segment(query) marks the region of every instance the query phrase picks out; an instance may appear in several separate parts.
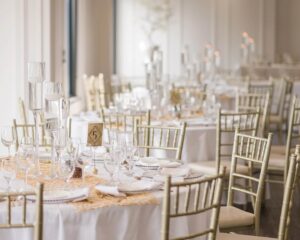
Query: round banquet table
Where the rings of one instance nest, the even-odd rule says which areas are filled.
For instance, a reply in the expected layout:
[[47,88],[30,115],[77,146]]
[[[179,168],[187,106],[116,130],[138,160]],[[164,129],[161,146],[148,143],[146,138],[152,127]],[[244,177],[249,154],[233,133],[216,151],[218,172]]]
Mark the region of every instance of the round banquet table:
[[[212,121],[212,124],[206,125],[188,125],[186,131],[186,136],[184,142],[182,156],[182,161],[185,163],[191,163],[210,160],[215,160],[216,133],[216,126]],[[82,142],[86,142],[87,134],[88,123],[95,121],[100,121],[100,119],[96,117],[86,116],[83,117],[75,116],[72,119],[72,127],[71,132],[72,138],[79,138]]]
[[[155,240],[160,239],[161,225],[163,190],[150,193],[158,200],[155,204],[136,204],[124,206],[110,206],[87,210],[78,210],[73,205],[67,204],[44,204],[44,215],[43,240],[81,240],[85,239],[92,240]],[[194,233],[208,228],[210,220],[210,212],[187,217],[182,217],[171,220],[170,233],[173,237]],[[33,229],[0,229],[0,240],[33,240]],[[16,223],[21,222],[22,206],[15,206],[12,211],[12,222]],[[28,213],[27,222],[32,222],[34,218],[34,213],[35,205],[30,202],[27,209]],[[0,202],[0,224],[6,220],[6,203]],[[185,203],[182,199],[180,206]],[[180,193],[184,197],[185,193]],[[200,240],[205,238],[196,238]]]

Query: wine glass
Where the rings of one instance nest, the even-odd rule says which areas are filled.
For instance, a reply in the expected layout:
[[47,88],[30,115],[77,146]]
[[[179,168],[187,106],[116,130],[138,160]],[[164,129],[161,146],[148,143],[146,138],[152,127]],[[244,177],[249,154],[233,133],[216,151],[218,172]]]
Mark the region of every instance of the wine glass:
[[8,148],[8,158],[12,157],[11,156],[11,147],[15,142],[15,135],[11,126],[3,126],[1,130],[1,140],[2,144]]
[[58,161],[58,163],[61,159],[61,155],[67,144],[67,136],[66,129],[64,128],[60,128],[55,132],[54,137],[53,145],[56,152],[57,157]]
[[85,180],[86,172],[92,165],[92,161],[93,153],[91,147],[87,146],[86,143],[82,143],[78,144],[78,150],[77,154],[78,156],[76,160],[76,165],[78,165],[82,170],[83,178],[82,176],[83,181]]
[[75,167],[75,161],[72,155],[68,154],[67,150],[66,152],[65,150],[61,155],[60,159],[58,163],[58,167],[57,171],[58,177],[64,180],[65,184],[66,185],[69,179],[74,171]]
[[11,187],[11,183],[16,177],[15,166],[14,162],[6,160],[3,160],[2,162],[2,166],[0,170],[0,177],[2,178],[6,181],[7,185],[7,187],[6,191],[9,192]]
[[34,165],[33,158],[34,160],[34,142],[32,138],[28,137],[23,137],[21,140],[21,141],[17,154],[16,160],[17,166],[20,170],[24,171],[25,175],[25,183],[27,187],[28,179],[28,174],[30,170]]
[[124,152],[122,148],[117,146],[113,147],[112,146],[112,150],[110,153],[110,157],[106,158],[104,158],[104,169],[109,173],[112,185],[116,185],[118,183],[119,179],[119,172],[120,164],[122,160],[124,157]]

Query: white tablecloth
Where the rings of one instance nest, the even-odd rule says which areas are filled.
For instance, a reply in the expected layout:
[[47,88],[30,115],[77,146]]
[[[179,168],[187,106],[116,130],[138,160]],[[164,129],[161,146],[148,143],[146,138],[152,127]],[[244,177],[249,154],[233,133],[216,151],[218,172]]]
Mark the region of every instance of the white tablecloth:
[[[163,191],[153,192],[155,197],[159,200],[160,204],[121,206],[106,207],[85,211],[78,211],[73,206],[66,204],[48,204],[44,205],[44,240],[137,240],[156,240],[160,239],[161,225]],[[171,221],[171,227],[170,232],[172,236],[181,236],[187,233],[191,234],[208,228],[210,220],[210,213],[187,217],[181,217]],[[33,240],[33,233],[32,229],[0,229],[0,240]],[[13,222],[21,221],[22,207],[14,207],[13,212]],[[6,207],[4,202],[0,202],[0,224],[6,219]],[[28,205],[28,222],[32,221],[34,217],[34,204]],[[184,191],[181,196],[185,196]],[[180,201],[182,205],[185,201]],[[102,172],[100,176],[104,176]]]
[[[183,148],[182,158],[183,162],[187,163],[203,161],[212,160],[216,159],[215,158],[216,134],[216,126],[188,126],[186,130],[186,135]],[[77,117],[72,117],[72,137],[81,139],[82,142],[86,142],[88,120],[83,118]]]

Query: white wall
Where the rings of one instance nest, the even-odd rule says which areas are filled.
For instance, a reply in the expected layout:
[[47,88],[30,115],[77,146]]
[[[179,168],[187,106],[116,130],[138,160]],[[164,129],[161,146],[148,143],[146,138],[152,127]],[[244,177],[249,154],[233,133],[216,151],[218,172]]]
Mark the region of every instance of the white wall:
[[[189,45],[193,58],[201,57],[206,43],[211,43],[221,50],[222,58],[222,66],[226,68],[238,67],[239,62],[239,58],[241,38],[241,32],[246,31],[254,37],[256,41],[258,55],[273,61],[275,50],[275,0],[170,0],[173,14],[170,20],[166,31],[156,34],[154,42],[162,46],[164,53],[165,60],[164,72],[178,75],[180,70],[180,53],[185,45]],[[118,44],[117,67],[118,74],[130,76],[144,76],[144,67],[143,62],[145,54],[140,47],[146,41],[141,28],[141,7],[137,0],[118,0],[117,41]]]
[[[54,80],[54,67],[51,61],[54,57],[53,48],[60,43],[59,38],[52,41],[53,33],[51,30],[52,25],[51,18],[52,9],[55,3],[60,3],[64,2],[60,0],[0,0],[0,77],[0,109],[1,113],[0,122],[0,126],[12,124],[12,118],[19,118],[18,111],[18,106],[17,102],[19,97],[26,100],[27,96],[26,85],[27,87],[27,63],[30,61],[44,61],[46,64],[46,80]],[[0,144],[0,155],[4,150],[2,144]],[[61,51],[63,48],[55,47]]]

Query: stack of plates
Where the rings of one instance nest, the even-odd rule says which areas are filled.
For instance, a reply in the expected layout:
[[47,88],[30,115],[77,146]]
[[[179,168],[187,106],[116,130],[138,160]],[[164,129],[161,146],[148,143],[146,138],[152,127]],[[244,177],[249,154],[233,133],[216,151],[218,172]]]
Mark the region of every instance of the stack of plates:
[[[44,198],[43,200],[45,204],[56,204],[72,202],[81,201],[87,199],[89,195],[89,189],[87,188],[80,188],[82,189],[66,190],[59,190],[45,191],[44,194]],[[31,201],[35,201],[36,196],[28,196],[27,199]]]
[[153,157],[145,157],[137,161],[135,165],[139,167],[147,169],[151,169],[155,170],[161,167],[168,168],[172,168],[179,167],[182,163],[174,161],[167,159],[157,159]]

